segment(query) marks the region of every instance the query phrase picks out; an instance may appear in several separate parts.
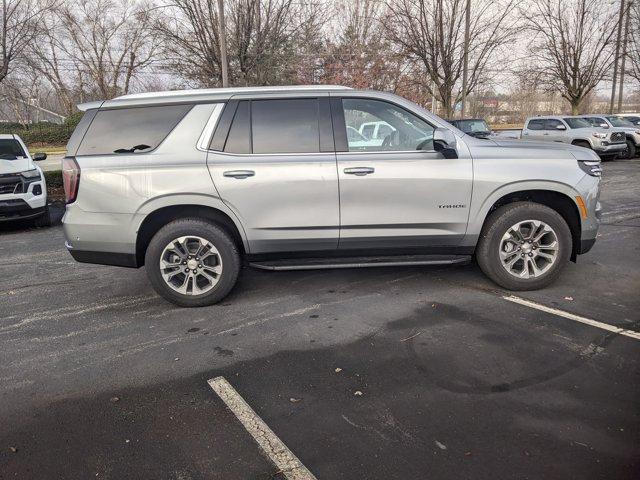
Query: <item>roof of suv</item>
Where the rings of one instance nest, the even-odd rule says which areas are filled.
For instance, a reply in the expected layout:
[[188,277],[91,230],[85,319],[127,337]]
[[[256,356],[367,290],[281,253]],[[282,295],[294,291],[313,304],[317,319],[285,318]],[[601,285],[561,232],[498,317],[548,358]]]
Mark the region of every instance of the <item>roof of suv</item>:
[[208,101],[225,100],[235,95],[258,93],[262,94],[279,93],[312,92],[323,92],[347,90],[351,90],[350,87],[335,85],[298,85],[294,86],[268,86],[254,87],[220,88],[165,91],[130,94],[114,98],[110,100],[83,103],[77,106],[82,112],[93,108],[140,105],[202,101]]

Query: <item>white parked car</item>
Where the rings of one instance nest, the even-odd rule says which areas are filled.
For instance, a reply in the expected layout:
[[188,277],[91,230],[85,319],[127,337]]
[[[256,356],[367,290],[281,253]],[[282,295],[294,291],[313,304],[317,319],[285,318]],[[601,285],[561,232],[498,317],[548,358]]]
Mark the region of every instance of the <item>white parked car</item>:
[[22,219],[33,219],[38,226],[49,225],[49,214],[47,206],[47,196],[45,179],[41,169],[34,162],[46,159],[46,153],[37,153],[31,156],[25,144],[17,135],[9,134],[0,134],[0,222]]

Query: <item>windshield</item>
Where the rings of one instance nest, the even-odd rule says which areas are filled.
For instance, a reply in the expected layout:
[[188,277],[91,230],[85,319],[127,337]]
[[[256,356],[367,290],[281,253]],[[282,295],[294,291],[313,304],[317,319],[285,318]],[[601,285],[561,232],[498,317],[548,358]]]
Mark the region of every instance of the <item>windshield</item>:
[[592,127],[591,123],[585,119],[579,118],[575,118],[567,117],[569,118],[564,118],[564,121],[568,124],[571,129],[588,128]]
[[461,130],[466,133],[487,132],[491,131],[488,125],[485,120],[456,120],[456,126]]
[[619,117],[612,116],[608,116],[607,119],[614,127],[623,127],[630,128],[634,127],[633,123],[627,119]]
[[13,139],[0,139],[0,159],[8,160],[12,160],[18,157],[26,157],[25,153],[22,147],[19,142]]

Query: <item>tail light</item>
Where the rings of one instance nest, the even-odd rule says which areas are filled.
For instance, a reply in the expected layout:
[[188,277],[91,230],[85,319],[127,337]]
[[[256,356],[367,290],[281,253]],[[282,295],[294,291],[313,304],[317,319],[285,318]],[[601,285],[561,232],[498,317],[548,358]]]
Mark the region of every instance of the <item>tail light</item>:
[[67,204],[73,203],[76,200],[80,181],[80,168],[74,157],[65,157],[62,161],[62,171],[63,183],[66,201]]

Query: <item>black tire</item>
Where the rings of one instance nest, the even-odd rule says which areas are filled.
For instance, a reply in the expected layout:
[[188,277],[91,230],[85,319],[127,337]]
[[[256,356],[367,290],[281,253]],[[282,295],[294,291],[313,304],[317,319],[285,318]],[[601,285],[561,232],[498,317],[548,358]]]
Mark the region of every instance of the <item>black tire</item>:
[[[196,218],[187,218],[171,222],[160,229],[151,240],[145,253],[145,266],[149,280],[157,293],[170,302],[183,307],[196,307],[212,305],[224,299],[235,285],[239,274],[241,264],[240,257],[237,247],[232,238],[227,232],[218,226],[208,221]],[[211,242],[219,252],[223,267],[218,281],[211,290],[199,295],[186,295],[173,290],[165,281],[162,275],[160,267],[160,258],[166,246],[178,237],[195,235]]]
[[51,219],[49,205],[46,205],[44,210],[42,214],[35,218],[33,221],[34,226],[39,228],[43,227],[47,227],[51,226]]
[[635,151],[637,150],[633,140],[629,139],[626,140],[627,147],[627,151],[626,155],[620,158],[631,159],[635,158],[637,152]]
[[[547,206],[532,202],[516,202],[501,207],[492,212],[486,220],[482,230],[476,251],[476,259],[482,271],[492,280],[503,288],[516,291],[533,290],[544,288],[556,280],[561,271],[569,260],[572,248],[572,236],[568,225],[560,214]],[[503,266],[499,257],[500,243],[503,236],[511,226],[526,220],[538,220],[544,222],[555,231],[558,242],[558,256],[550,268],[540,276],[528,279],[518,278],[508,272]]]

